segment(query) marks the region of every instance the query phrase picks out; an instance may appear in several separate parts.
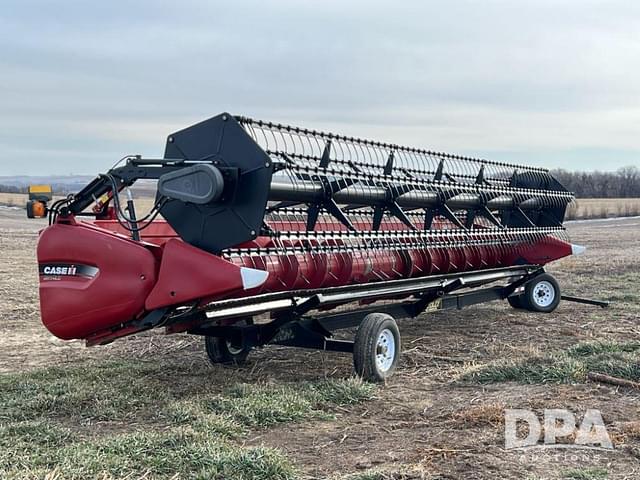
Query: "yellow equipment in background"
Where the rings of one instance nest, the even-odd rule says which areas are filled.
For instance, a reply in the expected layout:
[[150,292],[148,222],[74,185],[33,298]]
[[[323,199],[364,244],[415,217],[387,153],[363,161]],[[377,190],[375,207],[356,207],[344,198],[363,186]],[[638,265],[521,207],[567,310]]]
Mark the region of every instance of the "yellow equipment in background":
[[28,188],[29,197],[26,206],[27,214],[28,218],[42,218],[46,216],[47,212],[47,202],[51,201],[53,197],[52,189],[50,185],[30,185]]

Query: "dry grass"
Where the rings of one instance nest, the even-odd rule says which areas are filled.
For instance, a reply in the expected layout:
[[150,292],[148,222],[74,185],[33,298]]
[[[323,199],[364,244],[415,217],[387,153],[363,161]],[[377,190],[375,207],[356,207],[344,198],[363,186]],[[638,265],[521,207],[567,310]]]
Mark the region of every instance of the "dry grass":
[[566,220],[581,219],[589,219],[615,217],[621,217],[636,216],[640,215],[640,198],[600,199],[578,199],[568,206]]
[[13,207],[15,206],[20,207],[25,207],[28,196],[26,194],[10,193],[0,193],[0,205],[8,206]]
[[640,440],[640,421],[635,420],[633,421],[627,421],[614,424],[610,429],[611,430],[610,435],[615,445],[625,444],[630,441],[634,441]]
[[498,427],[504,424],[504,413],[506,406],[502,401],[469,407],[455,412],[452,416],[453,421],[458,425],[466,427],[478,427],[487,426]]
[[376,468],[357,473],[344,476],[340,475],[330,478],[333,480],[426,480],[434,477],[428,472],[418,466],[414,466],[410,468],[398,467],[389,470]]
[[622,425],[622,432],[627,438],[636,439],[640,439],[640,421],[635,421],[631,422],[628,422]]

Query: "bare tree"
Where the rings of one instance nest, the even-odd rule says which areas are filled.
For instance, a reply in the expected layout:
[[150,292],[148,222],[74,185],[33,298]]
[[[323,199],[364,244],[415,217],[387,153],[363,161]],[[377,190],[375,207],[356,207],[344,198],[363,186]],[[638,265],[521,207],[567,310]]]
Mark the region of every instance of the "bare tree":
[[571,172],[566,170],[560,169],[552,171],[552,174],[570,191],[574,192],[578,198],[636,198],[640,197],[640,170],[635,166],[628,166],[622,168],[615,172],[602,172],[598,171],[590,172],[583,172],[579,171]]

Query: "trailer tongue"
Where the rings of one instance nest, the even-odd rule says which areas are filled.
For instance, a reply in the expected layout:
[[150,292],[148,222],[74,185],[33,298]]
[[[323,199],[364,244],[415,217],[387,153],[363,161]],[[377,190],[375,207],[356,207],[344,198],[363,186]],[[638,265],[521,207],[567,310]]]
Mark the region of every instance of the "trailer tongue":
[[[79,193],[54,203],[49,209],[50,226],[41,233],[38,246],[42,322],[55,335],[63,339],[81,338],[94,345],[143,330],[164,326],[169,333],[187,332],[206,336],[209,356],[215,362],[241,361],[251,347],[272,343],[353,352],[357,372],[370,379],[381,379],[393,372],[401,346],[395,322],[391,316],[418,316],[421,312],[507,298],[513,306],[543,312],[553,311],[561,297],[556,281],[542,271],[542,265],[575,252],[562,226],[566,208],[573,197],[544,169],[475,159],[359,139],[222,114],[168,136],[163,160],[127,157],[125,163],[97,177]],[[133,202],[121,200],[120,193],[141,179],[157,179],[157,193],[152,211],[137,219]],[[333,329],[360,325],[355,343],[332,340]],[[253,324],[254,318],[268,312],[271,319]],[[343,305],[340,313],[321,313]]]

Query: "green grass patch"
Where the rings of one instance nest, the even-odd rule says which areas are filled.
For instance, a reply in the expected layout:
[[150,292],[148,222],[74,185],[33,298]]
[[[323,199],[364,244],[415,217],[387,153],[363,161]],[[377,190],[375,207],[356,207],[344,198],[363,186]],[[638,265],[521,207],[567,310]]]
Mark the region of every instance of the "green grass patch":
[[94,421],[118,421],[134,419],[149,412],[152,404],[166,402],[180,395],[167,380],[167,375],[179,375],[188,373],[179,370],[168,372],[153,364],[130,362],[114,362],[106,364],[67,368],[54,367],[27,373],[13,373],[0,376],[0,420],[26,420],[43,416],[52,417],[72,417],[78,419],[90,419]]
[[483,383],[493,383],[511,381],[530,384],[541,383],[566,383],[585,382],[588,372],[596,372],[635,381],[640,380],[640,342],[594,342],[578,344],[564,351],[521,359],[511,360],[503,360],[475,368],[462,375],[461,380]]
[[[375,386],[353,379],[283,384],[236,384],[220,391],[207,375],[195,374],[186,367],[127,362],[114,362],[66,369],[51,368],[29,373],[0,375],[0,478],[44,478],[48,475],[53,480],[96,478],[133,480],[137,478],[154,479],[187,478],[218,479],[292,479],[297,474],[291,463],[279,452],[271,449],[241,447],[235,442],[253,428],[265,428],[274,424],[316,418],[330,418],[332,407],[359,402],[373,397]],[[94,428],[95,422],[101,422],[100,428]]]
[[[117,435],[92,441],[69,441],[69,431],[43,424],[19,425],[22,434],[26,433],[33,442],[28,442],[24,436],[12,439],[17,441],[5,446],[0,454],[0,470],[3,478],[43,478],[52,472],[56,473],[55,479],[118,478],[169,478],[178,478],[227,479],[269,479],[286,480],[295,478],[295,470],[287,459],[275,450],[264,448],[243,448],[228,442],[223,442],[211,435],[189,429],[175,429],[157,432],[139,432]],[[46,442],[37,440],[37,436],[43,431],[48,433]]]
[[608,478],[608,472],[606,469],[598,467],[593,467],[591,468],[587,468],[573,469],[567,470],[563,472],[563,478],[567,479],[578,480],[600,480]]
[[226,396],[214,398],[206,406],[217,413],[231,417],[239,424],[252,427],[266,427],[277,423],[297,421],[310,418],[318,418],[325,419],[330,416],[325,409],[335,405],[346,405],[370,399],[374,392],[375,386],[357,379],[329,380],[314,384],[308,383],[296,386],[290,385],[258,385],[240,384],[228,390]]
[[582,358],[602,354],[610,354],[631,353],[640,352],[640,342],[627,342],[623,343],[602,341],[600,342],[589,342],[581,343],[569,348],[567,352],[570,357],[575,358]]

